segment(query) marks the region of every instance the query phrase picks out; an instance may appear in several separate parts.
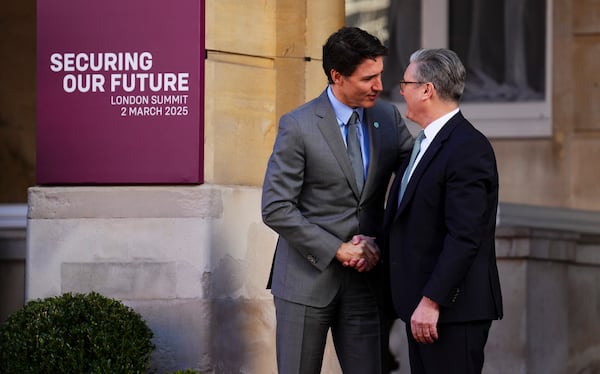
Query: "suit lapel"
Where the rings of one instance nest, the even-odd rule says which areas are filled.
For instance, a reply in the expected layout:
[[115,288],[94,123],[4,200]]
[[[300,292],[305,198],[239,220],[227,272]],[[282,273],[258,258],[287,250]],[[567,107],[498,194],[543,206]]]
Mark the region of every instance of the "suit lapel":
[[380,160],[382,147],[380,146],[382,142],[381,136],[382,136],[381,131],[378,131],[379,127],[378,117],[374,109],[365,109],[363,122],[364,122],[366,130],[368,134],[369,146],[369,160],[366,179],[362,196],[368,196],[368,192],[372,188],[373,184],[377,179],[377,171],[374,165],[378,165]]
[[412,198],[421,178],[428,167],[434,160],[450,136],[453,131],[463,118],[460,111],[445,124],[435,137],[433,141],[429,146],[414,170],[405,190],[403,198],[396,212],[396,217],[400,215]]
[[[388,193],[387,204],[385,209],[383,226],[386,231],[393,219],[396,215],[398,210],[398,198],[400,182],[402,178],[402,174],[404,169],[407,165],[402,165],[395,173],[393,181]],[[409,161],[407,159],[406,163]]]
[[342,138],[338,122],[332,107],[327,96],[326,90],[324,91],[319,98],[315,109],[315,113],[318,119],[316,124],[319,129],[337,161],[342,171],[350,184],[355,195],[360,197],[354,174],[346,148],[344,141]]

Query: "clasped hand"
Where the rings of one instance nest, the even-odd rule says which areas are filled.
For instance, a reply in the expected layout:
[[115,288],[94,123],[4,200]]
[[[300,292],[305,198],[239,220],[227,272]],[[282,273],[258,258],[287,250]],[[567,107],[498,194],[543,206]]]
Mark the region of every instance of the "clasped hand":
[[369,271],[380,261],[380,250],[375,242],[375,238],[363,235],[356,235],[348,242],[342,243],[336,254],[336,258],[341,262],[344,267],[351,267],[360,272]]

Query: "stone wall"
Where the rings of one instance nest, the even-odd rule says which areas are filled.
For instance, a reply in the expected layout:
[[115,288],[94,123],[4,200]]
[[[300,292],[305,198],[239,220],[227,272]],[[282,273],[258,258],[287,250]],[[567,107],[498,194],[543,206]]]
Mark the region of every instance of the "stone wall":
[[587,211],[538,207],[500,203],[496,237],[497,253],[505,307],[505,317],[493,325],[487,350],[487,367],[490,373],[539,373],[550,374],[573,373],[595,373],[600,371],[600,326],[597,322],[598,310],[600,303],[600,214]]
[[[221,373],[275,373],[273,299],[264,288],[276,237],[260,222],[259,201],[264,168],[276,134],[278,118],[287,111],[318,94],[327,84],[321,68],[320,49],[327,36],[344,22],[344,1],[296,0],[247,1],[242,7],[236,0],[206,0],[206,31],[205,186],[99,187],[34,187],[29,190],[28,249],[26,290],[28,299],[50,296],[64,292],[94,290],[123,300],[142,314],[154,332],[157,345],[153,366],[160,371],[191,367]],[[493,325],[487,350],[486,373],[571,373],[600,371],[598,326],[600,243],[596,213],[502,205],[497,242],[507,316]],[[502,202],[600,210],[600,197],[595,188],[600,177],[594,162],[600,151],[600,118],[598,106],[600,31],[596,0],[553,0],[553,61],[553,136],[548,139],[513,139],[493,140],[501,176],[500,197]],[[0,4],[0,147],[0,203],[27,201],[26,188],[35,184],[35,1]],[[400,374],[409,372],[400,322],[392,338],[392,348],[401,359]],[[323,372],[339,373],[333,349],[329,343]]]
[[[156,351],[153,357],[153,367],[160,373],[177,369],[194,368],[216,373],[275,373],[274,309],[271,295],[265,288],[276,238],[275,234],[260,221],[260,188],[232,186],[203,185],[188,187],[38,187],[30,189],[28,226],[27,299],[43,298],[67,292],[88,292],[93,290],[122,300],[141,314],[155,334]],[[550,374],[594,372],[600,370],[600,325],[596,322],[600,303],[600,214],[582,211],[501,204],[498,218],[497,251],[506,317],[493,323],[487,348],[486,373],[539,373]],[[409,374],[403,324],[398,320],[391,339],[391,348],[402,363],[396,374]],[[329,341],[323,373],[340,373],[333,347]]]
[[[275,373],[274,309],[271,294],[265,289],[276,239],[274,233],[262,224],[260,213],[260,189],[248,187],[204,185],[187,187],[34,187],[29,192],[27,280],[27,299],[43,298],[68,292],[85,292],[96,291],[106,296],[118,298],[141,314],[155,334],[156,351],[153,356],[153,366],[159,373],[192,367],[210,373]],[[324,372],[335,373],[337,363],[330,344]]]
[[272,302],[264,288],[274,246],[274,235],[262,227],[258,205],[259,197],[257,188],[205,186],[188,187],[129,187],[31,188],[29,200],[27,279],[27,299],[36,299],[69,292],[88,292],[93,290],[107,296],[117,298],[141,313],[154,333],[157,348],[153,357],[154,366],[160,373],[170,370],[192,368],[221,373],[251,372],[256,373],[273,372],[273,357],[263,352],[272,352],[274,348],[272,329],[274,322]]

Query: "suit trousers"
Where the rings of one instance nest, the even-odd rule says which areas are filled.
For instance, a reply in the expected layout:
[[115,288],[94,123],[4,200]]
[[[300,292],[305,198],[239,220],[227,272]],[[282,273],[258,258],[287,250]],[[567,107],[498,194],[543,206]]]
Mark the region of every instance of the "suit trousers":
[[459,323],[448,323],[438,324],[438,333],[439,339],[433,343],[429,344],[418,343],[411,334],[410,321],[406,323],[411,374],[481,374],[484,362],[484,348],[487,341],[489,330],[491,326],[491,321],[479,321]]
[[277,321],[276,334],[277,365],[280,374],[320,374],[328,331],[331,329],[334,344],[340,365],[345,374],[380,374],[382,365],[382,352],[387,352],[387,345],[382,347],[383,342],[387,343],[388,332],[381,322],[380,312],[375,298],[369,288],[364,275],[351,268],[344,268],[344,279],[337,294],[329,305],[321,308],[298,304],[275,297],[276,317]]

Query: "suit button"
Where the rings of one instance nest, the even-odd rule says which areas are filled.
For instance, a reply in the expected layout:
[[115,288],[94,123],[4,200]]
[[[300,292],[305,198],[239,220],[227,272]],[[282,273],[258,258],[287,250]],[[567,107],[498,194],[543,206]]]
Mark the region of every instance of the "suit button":
[[460,292],[460,290],[458,287],[455,291],[455,292],[451,300],[452,303],[455,303],[456,299]]
[[307,259],[310,263],[315,264],[316,264],[318,260],[317,259],[314,255],[307,255]]

